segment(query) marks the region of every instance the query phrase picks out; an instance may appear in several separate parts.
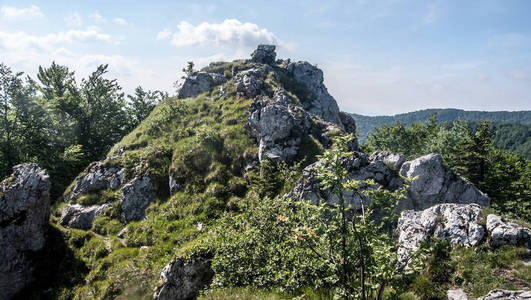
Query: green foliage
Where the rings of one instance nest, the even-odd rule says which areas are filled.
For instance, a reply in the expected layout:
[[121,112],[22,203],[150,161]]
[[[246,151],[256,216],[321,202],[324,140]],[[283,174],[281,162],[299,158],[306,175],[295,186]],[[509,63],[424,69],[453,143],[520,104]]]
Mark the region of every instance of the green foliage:
[[386,230],[384,221],[373,221],[374,207],[380,207],[383,203],[388,204],[391,211],[399,198],[403,196],[404,190],[393,192],[382,190],[373,191],[370,195],[374,204],[363,208],[360,216],[347,213],[350,209],[342,199],[342,193],[346,189],[361,193],[361,188],[375,183],[367,182],[346,181],[347,172],[342,165],[343,159],[350,154],[346,152],[348,142],[352,137],[338,137],[333,149],[326,151],[322,158],[324,162],[318,170],[322,188],[331,190],[339,199],[339,203],[332,206],[326,203],[314,205],[304,201],[297,201],[281,198],[256,198],[242,204],[242,214],[228,214],[222,218],[214,230],[217,240],[212,266],[216,274],[213,283],[213,287],[227,287],[250,286],[267,289],[274,288],[291,292],[300,292],[303,287],[325,288],[339,296],[366,298],[373,296],[381,297],[386,285],[398,279],[396,252],[393,251],[392,229]]
[[412,290],[422,299],[440,299],[445,298],[448,287],[454,271],[454,267],[451,263],[450,258],[450,254],[451,248],[449,242],[445,240],[435,240],[430,246],[430,254],[427,259],[425,267],[421,273],[414,280],[412,284]]

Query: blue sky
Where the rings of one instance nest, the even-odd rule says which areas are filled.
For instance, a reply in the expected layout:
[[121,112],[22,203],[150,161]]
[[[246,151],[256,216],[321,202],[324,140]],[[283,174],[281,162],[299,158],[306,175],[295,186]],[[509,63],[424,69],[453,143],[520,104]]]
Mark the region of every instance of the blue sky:
[[470,110],[531,110],[531,1],[410,1],[404,0],[368,1],[199,1],[50,1],[0,0],[0,61],[14,69],[34,76],[39,65],[48,65],[53,61],[69,66],[79,77],[86,76],[100,63],[110,63],[111,75],[129,92],[139,85],[149,89],[159,89],[174,92],[173,82],[182,76],[180,71],[190,59],[201,67],[211,61],[247,58],[258,43],[278,44],[278,57],[309,61],[323,69],[328,89],[338,102],[342,110],[369,115],[398,113],[427,108],[460,108]]

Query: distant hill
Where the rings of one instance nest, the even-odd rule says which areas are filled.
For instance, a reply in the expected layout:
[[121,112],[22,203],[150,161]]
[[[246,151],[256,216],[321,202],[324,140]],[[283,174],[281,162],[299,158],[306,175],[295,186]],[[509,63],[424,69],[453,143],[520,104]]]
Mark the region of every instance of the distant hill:
[[499,111],[495,112],[477,111],[468,111],[457,109],[426,109],[407,113],[390,116],[367,116],[356,114],[351,114],[356,121],[358,134],[362,144],[365,140],[367,135],[375,129],[384,125],[396,123],[398,121],[403,122],[409,125],[416,122],[426,122],[436,111],[438,114],[438,119],[440,123],[447,122],[451,122],[460,120],[469,121],[469,126],[474,127],[478,121],[487,120],[491,121],[493,129],[496,133],[493,139],[499,147],[524,156],[531,160],[531,111]]

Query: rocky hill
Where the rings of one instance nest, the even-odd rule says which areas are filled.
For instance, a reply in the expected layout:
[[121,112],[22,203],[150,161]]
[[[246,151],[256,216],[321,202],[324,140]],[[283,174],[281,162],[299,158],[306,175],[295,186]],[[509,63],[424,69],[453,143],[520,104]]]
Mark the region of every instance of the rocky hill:
[[[396,233],[398,244],[392,255],[401,259],[418,250],[422,240],[436,238],[448,241],[451,247],[507,247],[512,251],[531,247],[531,232],[523,226],[504,220],[496,214],[485,215],[491,198],[444,164],[439,154],[431,154],[407,161],[403,155],[383,152],[368,154],[361,152],[355,139],[347,142],[348,155],[335,158],[344,172],[344,179],[364,183],[355,189],[337,192],[319,176],[326,161],[320,155],[334,148],[334,138],[356,133],[356,124],[350,115],[341,111],[323,83],[323,72],[308,62],[293,62],[288,59],[276,59],[275,46],[261,45],[251,55],[251,59],[212,63],[201,70],[190,72],[181,84],[177,97],[166,99],[134,130],[113,147],[104,160],[92,163],[72,183],[64,193],[64,202],[53,208],[51,220],[56,236],[62,243],[51,243],[40,255],[50,261],[46,264],[36,264],[36,281],[20,292],[21,297],[96,299],[124,298],[191,299],[208,286],[223,287],[219,267],[224,269],[217,240],[227,216],[246,216],[254,200],[272,208],[277,201],[290,204],[301,200],[316,204],[326,203],[330,207],[346,202],[351,216],[363,215],[374,199],[366,191],[385,191],[392,193],[408,188],[392,213],[401,213]],[[279,286],[268,286],[260,279],[265,270],[280,266],[280,262],[270,265],[265,252],[259,252],[250,265],[238,265],[234,272],[249,272],[253,274],[245,285],[265,289],[278,288],[287,292],[301,292],[286,288],[287,282],[277,281]],[[286,225],[289,217],[267,213],[264,219]],[[525,281],[528,275],[508,272],[511,277]],[[529,283],[512,286],[505,285],[494,288],[529,287]],[[262,231],[243,238],[248,241],[267,231]],[[228,253],[238,261],[236,247]],[[253,269],[255,264],[265,263],[265,269]],[[289,230],[289,236],[299,233]],[[255,245],[247,249],[262,249]]]

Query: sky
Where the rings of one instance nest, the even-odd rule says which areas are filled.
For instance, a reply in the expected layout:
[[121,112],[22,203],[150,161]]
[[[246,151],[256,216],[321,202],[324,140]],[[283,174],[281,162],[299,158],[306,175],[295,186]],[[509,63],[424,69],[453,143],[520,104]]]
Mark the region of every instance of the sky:
[[49,66],[52,61],[68,66],[79,79],[87,76],[100,64],[109,64],[109,77],[118,79],[125,92],[130,93],[139,85],[146,89],[157,89],[175,93],[174,82],[182,77],[182,68],[191,60],[200,68],[213,61],[227,61],[248,57],[257,44],[277,44],[277,57],[308,61],[322,69],[329,92],[344,111],[369,115],[387,115],[429,108],[457,108],[469,110],[531,110],[531,0],[480,1],[410,1],[406,0],[290,1],[224,1],[145,1],[119,0],[53,1],[0,0],[0,61],[13,69],[35,77],[39,65]]

